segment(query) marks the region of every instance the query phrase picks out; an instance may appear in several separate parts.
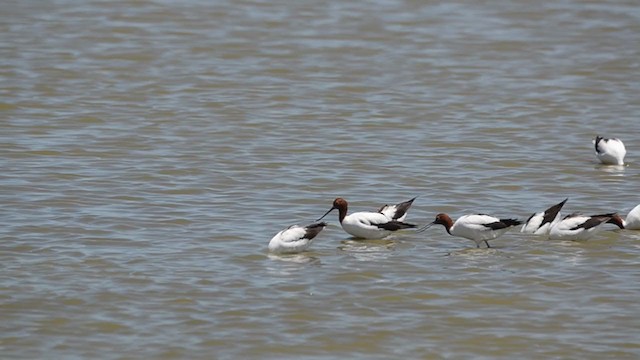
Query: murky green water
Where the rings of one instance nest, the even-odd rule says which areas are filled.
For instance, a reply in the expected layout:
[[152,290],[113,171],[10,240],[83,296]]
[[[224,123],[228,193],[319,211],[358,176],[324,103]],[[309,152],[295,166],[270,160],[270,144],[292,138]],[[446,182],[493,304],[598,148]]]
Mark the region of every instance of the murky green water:
[[[634,1],[584,1],[493,3],[378,1],[358,3],[331,1],[190,1],[178,3],[166,1],[9,1],[0,12],[0,267],[0,354],[6,359],[63,358],[269,359],[512,358],[639,358],[640,232],[609,229],[587,243],[548,242],[512,232],[492,243],[496,248],[476,250],[472,242],[450,237],[439,227],[420,234],[409,232],[379,241],[353,242],[339,227],[335,217],[306,254],[282,257],[268,255],[265,245],[275,233],[293,223],[305,223],[323,215],[337,195],[348,199],[352,210],[366,210],[418,196],[407,220],[423,225],[441,211],[457,216],[473,211],[523,218],[569,196],[566,211],[626,213],[640,202],[639,162],[640,144],[640,9]],[[621,137],[628,147],[627,167],[605,167],[597,164],[590,141],[596,134]]]

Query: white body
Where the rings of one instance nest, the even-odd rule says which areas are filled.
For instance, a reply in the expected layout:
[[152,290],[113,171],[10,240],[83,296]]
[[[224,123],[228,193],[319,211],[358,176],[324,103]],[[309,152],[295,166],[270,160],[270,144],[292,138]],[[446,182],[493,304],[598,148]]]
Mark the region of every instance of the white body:
[[606,222],[606,220],[599,225],[589,228],[590,229],[579,228],[572,230],[591,219],[591,216],[577,214],[573,214],[566,217],[551,227],[549,234],[549,239],[554,240],[586,240],[592,237],[597,233],[602,230],[603,226]]
[[616,138],[605,139],[603,138],[597,138],[593,141],[595,145],[597,158],[604,164],[609,165],[624,165],[624,158],[626,154],[626,149],[622,141]]
[[478,245],[484,241],[494,239],[502,235],[510,229],[510,227],[494,230],[484,225],[499,222],[499,218],[487,215],[475,214],[461,216],[455,221],[453,225],[449,230],[451,235],[466,238],[474,241]]
[[[332,206],[318,221],[319,221],[335,209],[339,211],[338,218],[343,229],[352,236],[363,239],[380,239],[385,237],[398,230],[410,228],[414,228],[415,225],[406,223],[393,219],[394,216],[403,217],[406,212],[415,198],[406,202],[390,206],[384,206],[376,212],[358,212],[348,215],[348,204],[346,200],[342,198],[336,198],[333,202]],[[387,214],[380,213],[384,210]]]
[[342,228],[348,233],[356,238],[369,239],[381,239],[393,233],[394,232],[377,227],[376,224],[384,224],[393,221],[382,213],[374,212],[357,212],[346,216],[341,223]]
[[286,254],[287,253],[296,253],[304,251],[310,246],[314,239],[305,237],[307,233],[307,228],[297,225],[293,225],[279,232],[270,240],[268,247],[269,251],[276,253]]
[[625,229],[636,230],[640,230],[640,205],[638,205],[632,209],[628,214],[625,219],[624,222]]

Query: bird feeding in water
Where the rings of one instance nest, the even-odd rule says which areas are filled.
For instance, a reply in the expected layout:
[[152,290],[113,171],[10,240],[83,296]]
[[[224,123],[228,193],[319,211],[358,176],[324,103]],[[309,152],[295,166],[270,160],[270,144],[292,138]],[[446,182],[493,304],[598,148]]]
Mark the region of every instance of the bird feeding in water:
[[433,222],[418,230],[423,231],[434,225],[439,224],[444,226],[446,231],[452,236],[461,237],[474,241],[478,249],[483,241],[489,249],[491,247],[487,241],[497,238],[513,227],[521,224],[522,222],[516,219],[502,219],[492,216],[484,214],[475,214],[463,215],[454,222],[450,216],[444,213],[438,214]]
[[268,247],[270,252],[282,254],[289,254],[298,253],[306,250],[310,246],[314,238],[328,225],[324,222],[318,222],[306,226],[292,225],[276,234],[270,241]]
[[624,165],[624,158],[626,154],[626,149],[622,141],[617,138],[604,138],[600,136],[596,136],[596,137],[593,141],[597,158],[605,165]]
[[[343,229],[348,233],[356,238],[363,239],[381,239],[399,230],[411,228],[415,228],[416,225],[408,223],[392,218],[385,214],[380,212],[357,212],[347,215],[348,209],[348,204],[346,200],[342,198],[336,198],[333,202],[332,206],[318,221],[322,219],[331,212],[337,209],[339,221]],[[404,219],[407,211],[413,200],[409,201],[407,206],[401,206],[402,203],[395,205],[396,211],[387,210],[388,214]],[[404,213],[397,212],[401,208],[405,208]],[[386,205],[379,210],[384,212]]]
[[568,198],[561,202],[550,207],[544,211],[534,213],[530,216],[522,227],[520,232],[538,235],[547,234],[553,225],[560,220],[560,211],[568,199]]
[[549,234],[549,239],[554,240],[572,240],[577,241],[582,240],[586,240],[592,237],[603,229],[603,224],[610,223],[617,225],[619,228],[624,229],[624,224],[622,219],[617,213],[611,213],[595,215],[584,215],[577,213],[568,215],[551,227]]
[[640,204],[636,206],[631,210],[630,210],[623,222],[624,227],[625,229],[634,230],[640,230]]

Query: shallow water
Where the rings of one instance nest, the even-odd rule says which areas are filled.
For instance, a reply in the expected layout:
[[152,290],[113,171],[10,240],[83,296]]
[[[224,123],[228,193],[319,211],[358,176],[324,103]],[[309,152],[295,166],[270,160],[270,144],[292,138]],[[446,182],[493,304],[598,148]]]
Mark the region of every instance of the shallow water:
[[[440,226],[421,233],[406,232],[381,241],[352,241],[340,228],[334,213],[308,253],[276,257],[265,252],[269,238],[290,224],[311,222],[325,212],[338,195],[350,201],[351,210],[369,210],[418,196],[407,220],[424,225],[440,211],[457,216],[471,211],[524,218],[569,196],[566,211],[626,213],[639,202],[640,10],[635,2],[583,1],[493,3],[373,1],[363,3],[259,1],[134,1],[114,2],[61,0],[52,2],[14,1],[4,5],[0,17],[0,145],[1,149],[0,348],[3,358],[261,358],[477,358],[639,358],[640,232],[609,229],[588,242],[550,242],[512,232],[492,242],[493,249],[475,249],[473,242],[448,236]],[[621,137],[627,146],[627,167],[610,167],[597,164],[590,141],[596,134]]]

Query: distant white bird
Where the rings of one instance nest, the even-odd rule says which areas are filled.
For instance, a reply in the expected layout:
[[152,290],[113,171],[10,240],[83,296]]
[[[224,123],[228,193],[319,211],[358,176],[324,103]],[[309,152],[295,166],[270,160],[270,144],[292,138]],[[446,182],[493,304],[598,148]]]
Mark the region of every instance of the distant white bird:
[[615,213],[602,214],[589,216],[576,213],[568,215],[551,227],[549,234],[549,239],[554,240],[586,240],[592,237],[597,233],[602,230],[604,223],[613,223],[623,230],[624,226],[623,221],[620,216]]
[[[338,208],[339,214],[339,220],[342,227],[345,231],[356,238],[367,239],[381,239],[391,234],[396,231],[416,227],[416,225],[407,223],[397,220],[395,220],[380,212],[358,212],[347,215],[348,207],[347,201],[342,198],[336,198],[332,206],[318,221],[322,219],[332,211]],[[399,218],[404,218],[405,214],[401,214],[396,210],[391,214],[391,210],[388,211],[392,216],[399,216]],[[379,211],[383,211],[386,207],[382,207]]]
[[604,164],[609,165],[624,165],[624,158],[626,154],[626,149],[622,141],[616,138],[604,138],[600,136],[596,136],[596,137],[593,141],[595,148],[597,158]]
[[324,222],[318,222],[303,227],[298,225],[293,225],[277,233],[270,241],[268,247],[269,251],[274,253],[287,254],[298,253],[307,249],[311,244],[313,240],[324,228],[327,224]]
[[568,198],[561,202],[548,208],[544,211],[533,213],[527,220],[521,229],[521,233],[529,233],[537,235],[547,234],[553,225],[560,220],[560,211],[568,199]]
[[634,230],[640,230],[640,204],[636,206],[627,214],[627,215],[623,222],[624,227],[625,229]]
[[410,199],[410,200],[393,205],[385,205],[380,208],[378,212],[383,214],[392,220],[402,221],[406,218],[407,212],[411,206],[416,197]]
[[466,238],[475,242],[477,247],[483,242],[490,248],[488,241],[496,238],[502,235],[514,226],[520,225],[522,222],[516,219],[503,219],[483,214],[473,214],[461,216],[454,222],[448,214],[441,213],[436,216],[435,221],[418,230],[422,231],[430,227],[435,224],[439,224],[443,225],[448,233],[453,236]]

